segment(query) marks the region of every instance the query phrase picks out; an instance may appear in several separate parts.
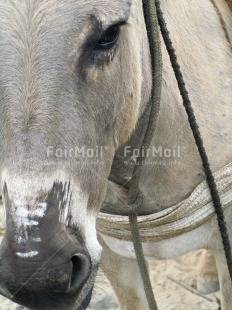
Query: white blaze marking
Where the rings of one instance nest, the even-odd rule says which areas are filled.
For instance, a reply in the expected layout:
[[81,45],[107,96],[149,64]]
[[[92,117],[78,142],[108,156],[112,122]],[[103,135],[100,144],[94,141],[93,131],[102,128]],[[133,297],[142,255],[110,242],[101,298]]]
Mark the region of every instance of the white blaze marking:
[[28,226],[38,226],[39,222],[38,221],[30,220],[29,221],[29,217],[36,217],[41,218],[44,216],[47,209],[47,203],[41,203],[39,204],[37,209],[33,210],[28,210],[28,208],[24,206],[23,207],[19,201],[18,200],[15,204],[15,211],[14,213],[18,221],[21,225]]
[[32,241],[37,242],[41,242],[41,238],[37,237],[39,238],[32,238]]
[[[38,226],[39,225],[39,221],[38,221],[33,218],[41,218],[44,216],[47,209],[47,203],[39,203],[36,208],[29,210],[29,207],[25,204],[27,203],[17,200],[15,203],[13,211],[13,217],[15,218],[17,225],[20,230],[19,229],[20,236],[17,237],[17,240],[18,244],[26,244],[29,240],[27,232],[26,227]],[[41,238],[37,237],[33,238],[30,238],[30,241],[38,243],[41,242]],[[22,233],[22,229],[23,227],[24,231]],[[18,255],[20,256],[20,252]]]
[[[17,242],[20,244],[25,244],[27,241],[27,239],[22,237],[23,236],[19,236],[18,238],[17,236]],[[41,242],[42,241],[41,238],[37,237],[39,238],[31,238],[31,241],[36,242]]]
[[32,251],[25,253],[17,252],[16,254],[19,256],[24,258],[37,256],[39,253],[38,251]]
[[30,220],[26,218],[24,218],[22,222],[24,226],[38,226],[39,224],[39,222],[38,221]]
[[17,238],[17,240],[19,244],[27,242],[26,241],[26,239],[20,236]]
[[38,206],[38,210],[37,208],[34,212],[34,216],[36,216],[42,218],[44,216],[47,209],[47,203],[40,203]]

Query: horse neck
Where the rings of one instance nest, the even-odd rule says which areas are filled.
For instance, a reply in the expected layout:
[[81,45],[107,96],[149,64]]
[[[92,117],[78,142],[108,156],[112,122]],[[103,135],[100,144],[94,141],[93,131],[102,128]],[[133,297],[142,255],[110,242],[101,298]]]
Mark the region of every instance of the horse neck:
[[[190,1],[168,2],[163,1],[163,8],[166,20],[176,51],[194,109],[195,113],[212,169],[216,171],[232,161],[231,117],[232,113],[231,101],[232,91],[232,80],[231,49],[228,40],[232,33],[228,27],[226,36],[221,19],[222,17],[225,25],[231,24],[231,13],[224,1],[217,1],[221,14],[221,18],[210,1],[202,3],[195,3],[190,13]],[[149,158],[150,164],[144,166],[141,187],[145,195],[149,198],[147,202],[146,210],[155,209],[162,209],[175,204],[188,197],[193,190],[205,177],[201,162],[185,112],[171,65],[163,43],[163,88],[159,120],[151,145],[161,152],[156,158]],[[215,35],[216,42],[212,42],[212,34]],[[178,15],[180,23],[175,22]],[[209,26],[213,31],[209,34]],[[205,18],[209,15],[210,19]]]

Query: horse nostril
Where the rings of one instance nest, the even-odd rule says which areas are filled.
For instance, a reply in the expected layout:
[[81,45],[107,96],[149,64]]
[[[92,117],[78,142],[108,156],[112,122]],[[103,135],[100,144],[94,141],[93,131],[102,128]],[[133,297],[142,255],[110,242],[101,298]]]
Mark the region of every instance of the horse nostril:
[[91,265],[90,260],[88,256],[83,254],[75,254],[71,259],[73,267],[72,272],[70,290],[72,291],[76,291],[76,290],[81,288],[84,284],[88,278],[90,273]]

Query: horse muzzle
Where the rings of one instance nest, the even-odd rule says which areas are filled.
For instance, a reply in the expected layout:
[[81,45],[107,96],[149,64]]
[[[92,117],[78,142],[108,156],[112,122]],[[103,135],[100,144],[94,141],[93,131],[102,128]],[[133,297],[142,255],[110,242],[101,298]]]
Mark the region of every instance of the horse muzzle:
[[51,247],[50,243],[44,245],[36,256],[36,251],[29,251],[21,246],[16,248],[14,244],[9,242],[10,237],[6,234],[3,240],[1,247],[0,276],[0,286],[5,289],[1,292],[12,300],[29,308],[42,309],[42,307],[37,308],[35,304],[39,304],[36,300],[40,298],[43,303],[43,308],[46,308],[46,301],[50,306],[49,294],[54,300],[58,300],[63,296],[74,296],[77,298],[81,292],[91,273],[92,266],[90,258],[87,252],[83,247],[79,245],[75,238],[71,237],[64,231],[60,242],[54,242]]
[[30,309],[48,309],[65,308],[73,309],[73,305],[77,308],[75,300],[78,300],[79,304],[87,304],[88,298],[85,296],[89,295],[93,284],[91,276],[95,267],[92,264],[90,256],[84,244],[83,238],[80,234],[76,235],[68,228],[59,221],[59,208],[54,207],[59,205],[57,192],[53,192],[50,198],[39,204],[34,209],[27,205],[21,205],[8,197],[7,189],[4,190],[4,198],[6,210],[6,231],[0,249],[0,293],[13,301],[22,305]]

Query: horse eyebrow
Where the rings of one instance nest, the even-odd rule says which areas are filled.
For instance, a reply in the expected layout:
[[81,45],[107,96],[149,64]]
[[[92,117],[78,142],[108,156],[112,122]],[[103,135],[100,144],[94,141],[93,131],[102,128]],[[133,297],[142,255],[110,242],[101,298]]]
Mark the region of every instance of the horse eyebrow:
[[109,28],[116,25],[126,25],[128,20],[129,16],[127,18],[123,18],[123,17],[116,19],[115,19],[110,22],[106,23],[102,22],[102,20],[98,19],[98,18],[93,21],[95,22],[92,22],[92,30],[90,36],[89,34],[89,38],[99,37]]
[[127,5],[125,9],[123,10],[122,10],[121,14],[117,14],[119,15],[114,18],[112,17],[111,16],[109,20],[104,20],[98,16],[94,14],[95,13],[90,14],[90,20],[93,25],[93,29],[97,29],[102,32],[106,30],[110,27],[119,24],[126,24],[130,16],[131,10],[130,11],[131,5],[131,3],[127,1]]

